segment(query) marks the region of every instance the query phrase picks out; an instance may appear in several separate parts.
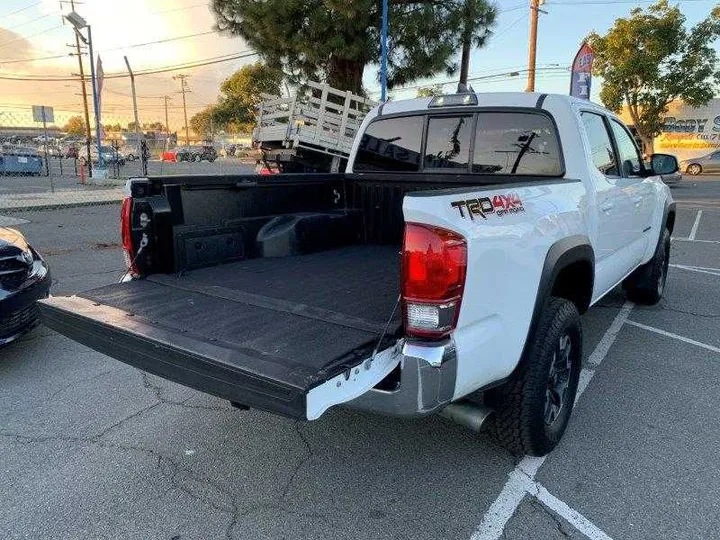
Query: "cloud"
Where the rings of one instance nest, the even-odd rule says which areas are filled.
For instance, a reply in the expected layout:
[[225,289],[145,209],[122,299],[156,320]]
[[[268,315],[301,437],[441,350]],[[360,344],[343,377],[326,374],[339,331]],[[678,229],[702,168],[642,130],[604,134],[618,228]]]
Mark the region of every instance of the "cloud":
[[[209,7],[197,0],[179,5],[176,0],[124,0],[119,8],[110,8],[106,0],[87,0],[76,9],[92,26],[94,48],[101,55],[106,73],[126,72],[123,56],[127,55],[135,71],[185,63],[243,51],[248,49],[241,39],[215,34],[141,47],[129,47],[137,44],[213,30],[215,19]],[[53,28],[54,14],[32,23],[32,19],[58,11],[57,0],[45,0],[41,8],[24,11],[22,20],[3,21],[8,27],[30,21],[22,26],[22,33],[31,37],[27,40],[19,34],[0,29],[0,44],[18,38],[7,50],[12,49],[12,58],[0,47],[0,56],[3,60],[48,57],[74,52],[66,45],[75,41],[69,24],[51,32],[41,32],[45,28]],[[53,106],[67,116],[83,111],[79,82],[28,82],[0,80],[0,110],[9,103],[26,107],[32,104],[43,104]],[[169,112],[171,128],[177,130],[183,123],[179,83],[171,78],[176,72],[136,77],[140,122],[164,121],[163,95],[172,95]],[[216,101],[220,83],[242,65],[257,60],[252,58],[187,70],[189,86],[192,92],[187,95],[188,117],[203,107]],[[128,78],[106,80],[103,96],[103,123],[127,123],[133,119],[130,82]],[[78,71],[77,57],[68,57],[34,62],[0,65],[0,73],[32,76],[47,75],[68,77]],[[84,57],[85,73],[89,74],[89,62]]]

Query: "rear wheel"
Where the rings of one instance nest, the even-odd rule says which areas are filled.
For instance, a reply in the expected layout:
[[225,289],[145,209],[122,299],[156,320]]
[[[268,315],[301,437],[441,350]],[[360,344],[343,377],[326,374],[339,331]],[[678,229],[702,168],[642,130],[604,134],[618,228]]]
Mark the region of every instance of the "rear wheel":
[[652,259],[647,263],[638,268],[622,282],[629,300],[640,304],[652,305],[657,303],[662,297],[665,288],[669,264],[670,246],[670,232],[664,228]]
[[687,167],[687,173],[691,175],[699,175],[702,171],[702,167],[698,164],[692,164]]
[[537,328],[515,374],[509,382],[488,392],[486,396],[487,403],[496,409],[491,421],[491,431],[500,443],[515,454],[545,455],[557,445],[565,431],[573,408],[580,374],[582,353],[582,332],[579,314],[575,305],[571,302],[562,298],[552,297],[541,313]]

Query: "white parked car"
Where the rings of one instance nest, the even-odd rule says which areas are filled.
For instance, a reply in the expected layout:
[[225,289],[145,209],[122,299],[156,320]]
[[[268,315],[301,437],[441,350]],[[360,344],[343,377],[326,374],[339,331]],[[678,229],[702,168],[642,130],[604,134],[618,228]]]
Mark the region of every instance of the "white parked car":
[[666,155],[652,155],[646,168],[631,132],[614,114],[594,104],[565,96],[527,93],[460,94],[385,103],[369,112],[357,134],[345,174],[215,176],[133,179],[128,182],[120,225],[131,280],[69,297],[53,297],[40,303],[47,324],[63,334],[131,365],[234,402],[239,408],[258,408],[297,419],[314,420],[336,405],[396,415],[441,414],[475,428],[487,418],[494,435],[513,452],[543,455],[555,447],[568,425],[578,385],[583,345],[580,315],[620,283],[632,301],[648,304],[659,302],[665,287],[676,205],[659,175],[675,173],[678,160]]

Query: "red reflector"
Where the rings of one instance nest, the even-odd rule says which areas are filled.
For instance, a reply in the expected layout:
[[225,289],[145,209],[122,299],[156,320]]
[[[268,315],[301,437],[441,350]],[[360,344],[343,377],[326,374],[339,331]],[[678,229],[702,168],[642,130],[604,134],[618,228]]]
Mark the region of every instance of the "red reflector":
[[461,235],[446,229],[421,224],[407,223],[405,230],[402,259],[402,293],[406,330],[409,335],[440,337],[448,334],[456,325],[465,281],[467,262],[467,247],[465,239]]
[[132,241],[131,229],[132,213],[132,197],[126,197],[122,203],[120,217],[120,225],[122,244],[126,263],[132,275],[138,275],[139,272],[135,263],[135,252]]

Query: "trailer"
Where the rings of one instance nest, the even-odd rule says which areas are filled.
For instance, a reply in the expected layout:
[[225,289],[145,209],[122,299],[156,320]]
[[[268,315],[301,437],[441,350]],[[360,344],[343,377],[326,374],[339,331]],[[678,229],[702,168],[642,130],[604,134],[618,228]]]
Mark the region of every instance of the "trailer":
[[282,172],[338,172],[344,168],[356,134],[366,115],[376,102],[348,91],[342,91],[323,84],[309,82],[290,97],[263,95],[263,100],[258,106],[258,121],[253,133],[253,144],[261,150],[264,161],[268,168],[275,166]]

